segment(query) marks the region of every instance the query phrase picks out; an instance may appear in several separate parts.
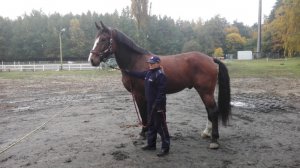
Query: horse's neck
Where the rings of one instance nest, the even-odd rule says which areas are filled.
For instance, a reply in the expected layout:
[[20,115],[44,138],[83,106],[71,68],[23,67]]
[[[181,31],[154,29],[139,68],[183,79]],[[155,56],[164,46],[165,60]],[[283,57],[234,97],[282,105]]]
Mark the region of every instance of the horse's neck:
[[140,47],[134,43],[132,39],[131,39],[123,33],[115,29],[113,31],[114,38],[117,45],[117,48],[115,52],[116,61],[121,69],[136,70],[141,69],[146,65],[142,63],[144,63],[146,59],[145,55],[149,54],[149,52]]
[[122,69],[126,69],[130,70],[137,66],[138,63],[145,60],[145,56],[143,56],[143,54],[138,53],[134,51],[133,51],[127,47],[127,46],[123,44],[119,44],[118,49],[115,53],[116,63],[117,61],[118,66]]

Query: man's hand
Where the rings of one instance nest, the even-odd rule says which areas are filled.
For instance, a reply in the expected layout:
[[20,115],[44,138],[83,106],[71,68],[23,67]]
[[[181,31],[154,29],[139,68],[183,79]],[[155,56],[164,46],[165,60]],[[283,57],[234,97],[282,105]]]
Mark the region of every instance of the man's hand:
[[126,74],[130,73],[129,72],[129,70],[125,69],[121,69],[122,72]]

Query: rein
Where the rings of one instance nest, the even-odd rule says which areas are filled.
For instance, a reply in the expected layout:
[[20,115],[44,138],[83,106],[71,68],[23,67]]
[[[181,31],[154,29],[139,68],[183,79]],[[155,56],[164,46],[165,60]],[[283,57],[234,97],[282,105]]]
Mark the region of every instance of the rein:
[[147,127],[147,126],[143,124],[141,118],[139,114],[140,114],[137,108],[137,106],[135,98],[133,92],[133,88],[132,90],[133,86],[133,83],[131,79],[130,81],[131,87],[131,92],[132,98],[134,105],[136,113],[138,118],[139,124],[140,125],[144,128]]

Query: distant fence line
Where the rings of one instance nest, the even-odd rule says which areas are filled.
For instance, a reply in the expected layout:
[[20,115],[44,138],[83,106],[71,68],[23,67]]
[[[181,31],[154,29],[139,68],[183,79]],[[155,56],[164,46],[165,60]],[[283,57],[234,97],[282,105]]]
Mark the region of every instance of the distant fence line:
[[[25,64],[27,65],[21,64],[10,64],[10,65],[2,63],[0,66],[0,71],[52,71],[56,71],[60,70],[61,66],[61,64]],[[73,64],[62,64],[63,71],[64,70],[70,70],[68,71],[75,70],[91,70],[102,69],[102,67],[94,67],[90,65],[92,64],[86,63],[75,64],[71,63]]]

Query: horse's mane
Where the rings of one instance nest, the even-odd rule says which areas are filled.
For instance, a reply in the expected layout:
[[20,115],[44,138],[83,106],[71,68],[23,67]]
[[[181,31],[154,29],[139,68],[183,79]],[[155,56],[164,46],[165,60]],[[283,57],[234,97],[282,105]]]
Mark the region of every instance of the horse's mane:
[[116,32],[117,37],[117,41],[124,44],[131,49],[138,53],[143,54],[148,54],[151,53],[147,50],[142,48],[133,42],[133,40],[122,32],[116,29],[114,29]]

